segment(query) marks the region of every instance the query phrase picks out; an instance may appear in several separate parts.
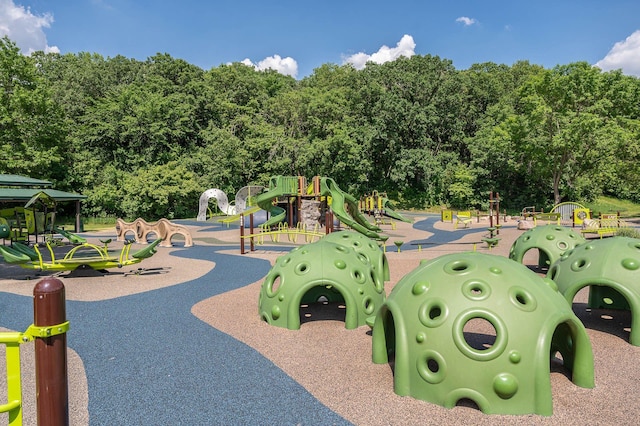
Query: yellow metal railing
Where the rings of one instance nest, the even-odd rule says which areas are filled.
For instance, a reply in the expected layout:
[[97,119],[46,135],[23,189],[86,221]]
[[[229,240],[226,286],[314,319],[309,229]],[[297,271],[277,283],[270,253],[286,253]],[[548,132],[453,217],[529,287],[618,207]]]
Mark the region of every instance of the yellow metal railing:
[[290,228],[286,223],[279,223],[276,231],[265,227],[260,227],[260,232],[252,234],[246,234],[241,237],[243,239],[253,239],[256,245],[264,245],[266,235],[270,238],[271,242],[279,243],[281,235],[286,235],[289,242],[293,243],[297,243],[298,236],[304,236],[305,243],[309,243],[321,238],[326,234],[319,231],[319,225],[317,225],[311,230],[301,224],[294,228]]
[[9,413],[8,426],[22,426],[22,389],[21,376],[20,353],[20,344],[29,342],[39,337],[44,338],[59,335],[67,332],[69,328],[69,321],[63,323],[55,326],[36,326],[32,324],[24,333],[20,332],[0,332],[0,343],[6,346],[5,356],[6,360],[7,388],[7,403],[0,405],[0,413]]
[[7,387],[7,403],[0,405],[0,413],[9,413],[9,420],[8,424],[11,426],[22,426],[22,392],[20,362],[20,350],[19,346],[23,342],[24,334],[19,332],[0,332],[0,344],[4,344],[7,348],[5,353],[6,359]]

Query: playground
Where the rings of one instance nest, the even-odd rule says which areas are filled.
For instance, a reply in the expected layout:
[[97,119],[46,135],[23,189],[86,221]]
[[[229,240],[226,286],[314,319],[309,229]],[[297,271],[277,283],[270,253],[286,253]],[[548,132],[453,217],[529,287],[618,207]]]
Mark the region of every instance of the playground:
[[[338,304],[310,304],[301,308],[301,326],[298,331],[271,326],[260,318],[257,307],[262,282],[276,260],[295,247],[290,241],[265,242],[246,255],[240,255],[238,225],[227,226],[216,222],[178,221],[192,234],[194,246],[186,247],[177,235],[171,247],[158,247],[157,253],[142,263],[100,273],[54,273],[64,283],[67,301],[70,424],[223,424],[384,425],[445,424],[506,425],[635,424],[640,413],[639,369],[640,347],[629,344],[631,314],[627,311],[588,308],[586,288],[574,298],[574,311],[585,327],[594,352],[595,388],[576,387],[560,360],[550,360],[553,415],[486,415],[470,402],[450,409],[394,392],[394,373],[389,363],[372,363],[372,332],[368,326],[345,329],[345,307]],[[412,223],[398,221],[393,230],[384,229],[389,241],[383,242],[391,277],[384,285],[387,296],[400,280],[426,260],[449,254],[473,251],[507,257],[514,241],[522,234],[515,220],[504,221],[496,233],[500,243],[491,247],[484,243],[489,222],[471,222],[468,227],[457,227],[435,215],[411,214]],[[0,327],[4,330],[23,331],[32,321],[33,285],[47,274],[0,262]],[[36,424],[32,344],[24,344],[22,350],[24,425]],[[119,248],[115,230],[80,234],[92,244],[111,237],[114,250]],[[522,262],[538,274],[538,260],[528,251]]]

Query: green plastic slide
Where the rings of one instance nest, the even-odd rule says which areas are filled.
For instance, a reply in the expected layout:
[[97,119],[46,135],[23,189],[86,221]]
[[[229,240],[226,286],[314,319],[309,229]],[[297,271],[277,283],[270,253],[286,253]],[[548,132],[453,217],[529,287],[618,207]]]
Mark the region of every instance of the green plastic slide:
[[[340,189],[333,179],[329,178],[321,178],[321,191],[324,195],[328,195],[332,197],[332,201],[331,208],[334,214],[341,222],[355,230],[372,239],[386,241],[389,237],[378,235],[381,229],[367,221],[365,216],[359,210],[355,198],[344,192]],[[349,211],[345,210],[345,203]]]
[[297,195],[297,188],[298,182],[297,178],[278,176],[270,178],[269,190],[254,197],[254,203],[267,212],[272,216],[261,226],[268,227],[280,223],[286,218],[286,210],[273,204],[273,200],[284,196]]

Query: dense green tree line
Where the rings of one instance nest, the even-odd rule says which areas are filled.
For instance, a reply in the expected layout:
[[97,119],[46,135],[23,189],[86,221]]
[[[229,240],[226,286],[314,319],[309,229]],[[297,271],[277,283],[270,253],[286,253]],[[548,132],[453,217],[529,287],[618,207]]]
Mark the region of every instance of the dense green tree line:
[[605,193],[639,202],[640,80],[617,72],[603,72],[581,61],[548,69],[523,61],[509,66],[490,63],[476,64],[466,70],[456,70],[448,59],[418,55],[360,69],[326,63],[300,81],[273,71],[259,71],[238,63],[205,70],[162,53],[143,61],[85,53],[21,55],[15,44],[6,37],[0,40],[0,172],[22,174],[54,181],[58,188],[82,192],[89,197],[83,210],[87,215],[157,218],[195,217],[199,195],[213,186],[232,194],[247,184],[266,184],[271,175],[329,176],[355,197],[374,190],[385,192],[403,208],[441,206],[486,209],[489,191],[500,192],[503,206],[517,210],[527,205],[550,206],[562,200],[585,201]]

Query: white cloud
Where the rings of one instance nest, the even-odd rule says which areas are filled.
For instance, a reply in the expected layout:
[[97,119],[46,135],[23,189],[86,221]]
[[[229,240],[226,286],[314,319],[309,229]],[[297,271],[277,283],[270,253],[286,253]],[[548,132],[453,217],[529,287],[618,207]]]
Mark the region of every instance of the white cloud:
[[637,30],[629,36],[623,41],[617,42],[604,58],[597,62],[595,65],[605,71],[620,69],[626,74],[640,77],[640,30]]
[[456,22],[460,22],[464,24],[464,26],[470,26],[474,24],[477,24],[478,22],[476,19],[467,17],[465,16],[461,16],[463,17],[458,17],[456,20]]
[[274,70],[284,75],[288,75],[296,78],[298,71],[298,66],[297,61],[290,57],[283,58],[277,54],[266,58],[256,64],[247,58],[240,62],[246,65],[254,67],[257,71],[263,71],[269,69]]
[[404,35],[394,49],[384,45],[376,52],[370,55],[360,52],[345,58],[343,62],[352,64],[356,69],[360,69],[364,68],[367,62],[372,62],[380,64],[396,60],[401,56],[410,57],[415,54],[415,47],[416,45],[412,36],[408,35]]
[[52,15],[49,12],[42,15],[36,15],[31,12],[30,8],[15,4],[13,0],[0,0],[0,37],[8,36],[20,48],[23,53],[28,55],[36,51],[41,50],[48,53],[49,52],[59,53],[58,47],[48,45],[44,29],[50,27],[54,20]]

